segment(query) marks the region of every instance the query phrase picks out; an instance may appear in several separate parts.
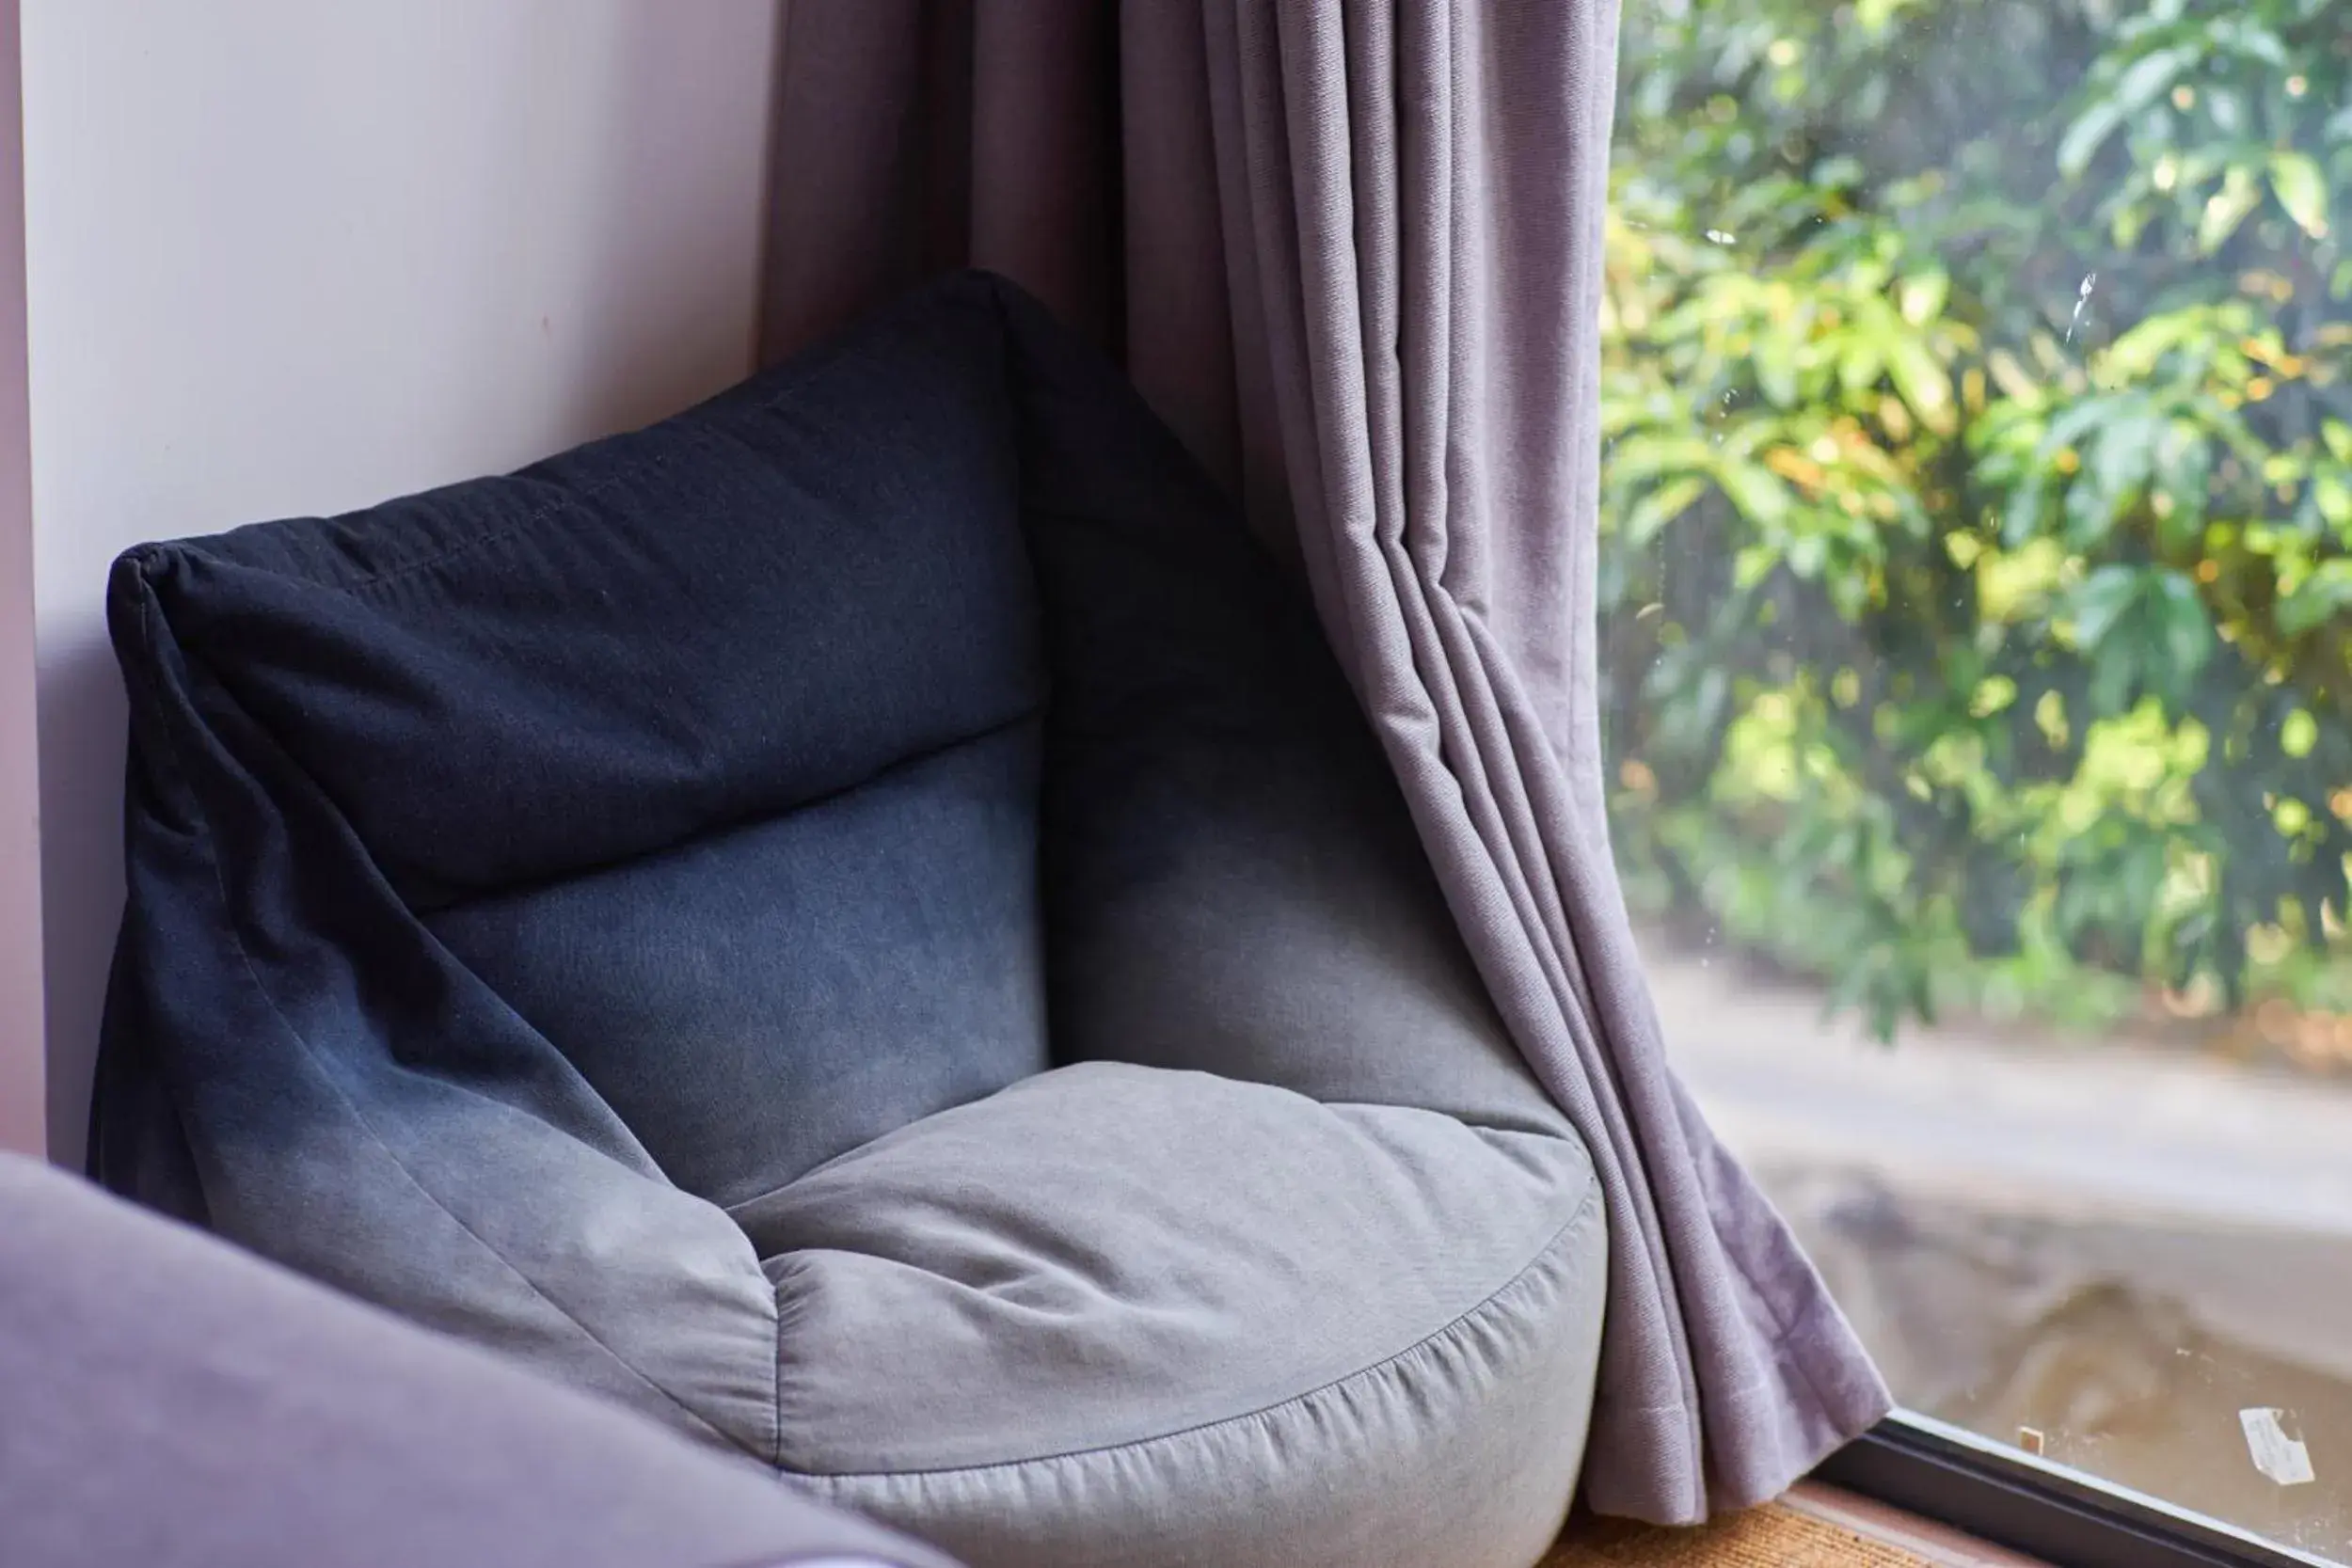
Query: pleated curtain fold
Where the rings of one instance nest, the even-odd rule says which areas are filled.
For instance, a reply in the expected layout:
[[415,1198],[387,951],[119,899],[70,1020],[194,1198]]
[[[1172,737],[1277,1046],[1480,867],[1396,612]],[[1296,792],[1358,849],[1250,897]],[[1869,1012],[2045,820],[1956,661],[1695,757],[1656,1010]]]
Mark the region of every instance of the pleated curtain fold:
[[1008,275],[1101,341],[1311,587],[1324,625],[1394,767],[1463,935],[1522,1053],[1587,1141],[1606,1191],[1612,1236],[1608,1318],[1583,1494],[1595,1511],[1679,1524],[1772,1497],[1888,1409],[1887,1392],[1815,1271],[1670,1070],[1608,842],[1596,665],[1599,287],[1617,24],[1613,0],[786,0],[778,83],[762,347],[779,357],[936,270],[972,264]]

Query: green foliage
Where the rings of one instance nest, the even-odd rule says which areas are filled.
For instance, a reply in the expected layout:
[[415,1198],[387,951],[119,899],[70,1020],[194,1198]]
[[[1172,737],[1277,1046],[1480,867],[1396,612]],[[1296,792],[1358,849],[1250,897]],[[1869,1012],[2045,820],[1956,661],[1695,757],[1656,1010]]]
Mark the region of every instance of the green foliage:
[[1636,900],[1708,919],[1745,947],[1823,980],[1882,1031],[1950,1004],[2090,1023],[2164,987],[2179,1005],[2241,1006],[2254,992],[2332,1007],[2352,997],[2352,967],[2338,961],[2352,809],[2352,267],[2336,230],[2352,199],[2352,0],[1665,0],[1627,11],[1604,313],[1602,647],[1617,828]]

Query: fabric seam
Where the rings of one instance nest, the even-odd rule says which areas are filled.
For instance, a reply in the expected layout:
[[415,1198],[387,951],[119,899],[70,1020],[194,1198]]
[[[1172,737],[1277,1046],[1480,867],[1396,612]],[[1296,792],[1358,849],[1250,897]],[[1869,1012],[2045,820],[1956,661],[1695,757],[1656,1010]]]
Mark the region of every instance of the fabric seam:
[[781,805],[715,821],[682,838],[654,847],[524,879],[488,890],[469,889],[460,896],[439,903],[418,903],[402,896],[412,917],[439,916],[497,905],[501,900],[533,895],[574,880],[615,873],[696,847],[707,841],[758,829],[809,810],[825,808],[871,786],[890,782],[898,775],[946,758],[962,750],[1002,738],[1043,719],[1046,706],[1042,702],[959,736],[908,752],[843,783]]

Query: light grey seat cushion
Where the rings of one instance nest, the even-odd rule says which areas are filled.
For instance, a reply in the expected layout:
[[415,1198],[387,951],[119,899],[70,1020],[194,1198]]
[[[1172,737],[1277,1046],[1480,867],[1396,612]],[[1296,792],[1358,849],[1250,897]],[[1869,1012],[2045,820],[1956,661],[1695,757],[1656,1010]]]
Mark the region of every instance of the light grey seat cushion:
[[1471,1126],[1443,1114],[1397,1106],[1321,1103],[1283,1089],[1188,1071],[1094,1062],[1057,1069],[895,1132],[735,1211],[777,1288],[781,1469],[820,1497],[908,1529],[988,1568],[1027,1564],[1526,1567],[1557,1533],[1575,1481],[1592,1388],[1605,1259],[1602,1212],[1588,1156],[1572,1136]]

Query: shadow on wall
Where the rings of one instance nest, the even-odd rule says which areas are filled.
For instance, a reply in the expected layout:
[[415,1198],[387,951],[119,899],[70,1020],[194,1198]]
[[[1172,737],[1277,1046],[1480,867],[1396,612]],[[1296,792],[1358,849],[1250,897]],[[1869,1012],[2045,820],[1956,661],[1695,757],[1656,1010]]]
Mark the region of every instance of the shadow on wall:
[[76,7],[33,8],[24,27],[43,902],[51,1157],[79,1164],[104,979],[120,908],[124,703],[102,620],[106,565],[129,545],[292,514],[339,511],[529,460],[669,413],[741,377],[752,362],[776,0],[720,0],[685,9],[655,0],[528,0],[489,8],[390,1],[230,0],[181,16]]
[[45,1022],[48,1043],[48,1148],[58,1164],[79,1167],[87,1132],[87,1111],[105,973],[122,899],[120,787],[124,764],[126,706],[119,676],[106,643],[84,636],[65,647],[40,649],[38,704]]

